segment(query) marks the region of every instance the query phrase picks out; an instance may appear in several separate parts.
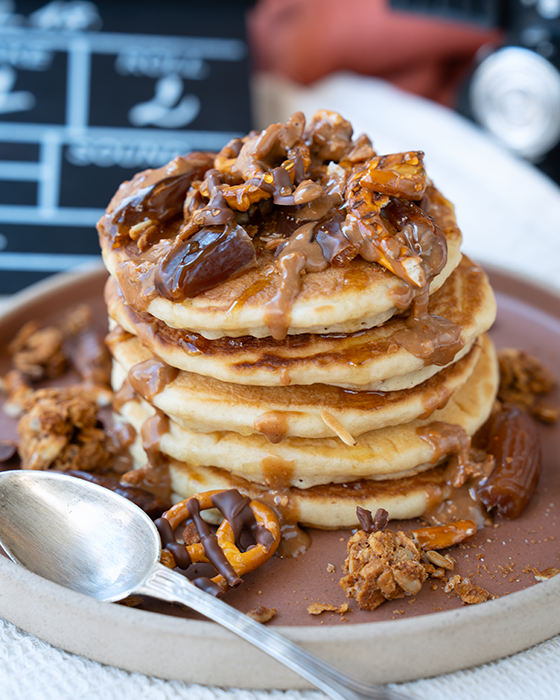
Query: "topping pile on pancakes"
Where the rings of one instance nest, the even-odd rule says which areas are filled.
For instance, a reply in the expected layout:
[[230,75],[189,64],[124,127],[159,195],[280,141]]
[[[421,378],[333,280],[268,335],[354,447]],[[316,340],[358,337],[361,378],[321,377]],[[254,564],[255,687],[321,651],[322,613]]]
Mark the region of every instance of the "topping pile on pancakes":
[[483,270],[460,254],[461,237],[452,206],[426,177],[422,151],[378,156],[366,135],[353,140],[352,126],[335,112],[320,111],[307,123],[300,112],[286,122],[229,142],[220,153],[195,153],[176,158],[164,168],[142,172],[121,186],[98,225],[104,260],[111,274],[105,291],[112,329],[107,342],[112,355],[116,411],[137,430],[134,452],[139,478],[148,484],[168,469],[176,500],[207,489],[233,487],[276,508],[287,527],[298,522],[326,529],[357,526],[356,507],[387,509],[392,518],[419,517],[453,495],[445,470],[449,457],[468,450],[471,437],[489,417],[497,392],[498,372],[494,346],[485,334],[495,318],[495,300]]

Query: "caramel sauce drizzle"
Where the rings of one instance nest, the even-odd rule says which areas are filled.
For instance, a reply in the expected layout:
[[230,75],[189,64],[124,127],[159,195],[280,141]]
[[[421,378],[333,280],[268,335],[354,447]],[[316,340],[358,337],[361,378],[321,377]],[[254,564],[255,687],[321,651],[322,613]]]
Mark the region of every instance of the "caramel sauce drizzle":
[[146,453],[148,461],[146,465],[140,468],[127,471],[121,478],[121,482],[126,485],[139,486],[169,502],[171,495],[171,482],[167,458],[160,452],[160,444],[161,438],[169,429],[169,419],[160,409],[155,409],[155,414],[143,422],[140,432],[143,447]]
[[130,452],[128,448],[132,445],[136,437],[136,431],[133,426],[128,423],[122,421],[118,421],[106,430],[108,442],[108,449],[114,456],[112,470],[117,473],[125,473],[133,468],[133,461]]

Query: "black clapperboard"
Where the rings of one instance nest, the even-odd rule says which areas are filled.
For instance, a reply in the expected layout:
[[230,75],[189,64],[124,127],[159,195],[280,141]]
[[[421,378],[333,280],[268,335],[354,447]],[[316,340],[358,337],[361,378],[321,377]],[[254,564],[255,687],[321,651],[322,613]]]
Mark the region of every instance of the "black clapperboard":
[[43,277],[100,260],[95,225],[119,184],[145,168],[160,167],[177,155],[194,150],[218,150],[231,138],[244,135],[251,127],[248,49],[245,32],[245,14],[251,2],[238,0],[104,2],[79,0],[54,0],[47,2],[4,0],[0,3],[0,295],[14,292]]

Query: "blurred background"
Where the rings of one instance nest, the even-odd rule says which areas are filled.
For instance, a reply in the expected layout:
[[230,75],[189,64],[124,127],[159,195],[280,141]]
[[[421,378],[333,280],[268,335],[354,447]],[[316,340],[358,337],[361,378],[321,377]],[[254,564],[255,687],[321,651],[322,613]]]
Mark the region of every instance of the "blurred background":
[[[508,227],[508,240],[520,245],[535,209],[508,211],[508,196],[541,197],[540,216],[556,217],[556,207],[548,213],[546,201],[556,198],[555,186],[544,177],[535,179],[533,164],[556,181],[560,181],[560,57],[560,0],[231,0],[134,2],[69,0],[0,0],[0,294],[12,293],[54,272],[95,264],[99,260],[95,224],[119,184],[139,170],[161,166],[176,155],[191,150],[217,150],[231,138],[284,118],[297,108],[309,115],[319,107],[338,109],[360,131],[367,131],[379,150],[426,149],[429,171],[452,200],[465,208],[459,222],[473,233],[473,252],[484,259],[489,232]],[[473,186],[480,190],[484,191],[473,210]]]

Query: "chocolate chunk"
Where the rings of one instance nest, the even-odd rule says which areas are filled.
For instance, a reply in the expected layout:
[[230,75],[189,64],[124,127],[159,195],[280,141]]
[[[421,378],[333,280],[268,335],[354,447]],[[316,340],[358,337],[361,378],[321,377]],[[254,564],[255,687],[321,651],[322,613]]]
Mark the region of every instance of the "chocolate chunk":
[[373,532],[374,524],[373,519],[372,512],[359,506],[356,509],[356,515],[361,527],[364,532],[369,533]]
[[387,511],[381,508],[379,508],[376,512],[374,517],[371,511],[358,506],[356,510],[357,517],[361,527],[367,533],[372,533],[384,530],[389,522],[389,515]]

